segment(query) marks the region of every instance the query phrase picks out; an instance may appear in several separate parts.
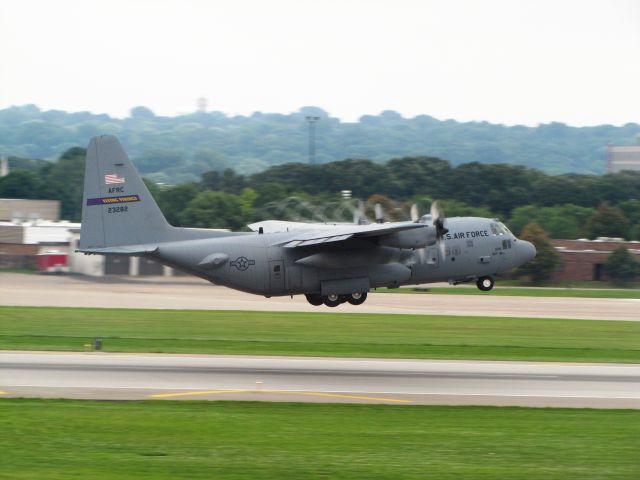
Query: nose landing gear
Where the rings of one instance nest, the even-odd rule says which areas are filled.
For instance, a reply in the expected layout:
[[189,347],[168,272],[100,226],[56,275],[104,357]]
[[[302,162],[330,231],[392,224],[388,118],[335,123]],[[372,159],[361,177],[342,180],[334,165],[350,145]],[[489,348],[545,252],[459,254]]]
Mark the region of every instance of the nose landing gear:
[[494,279],[490,276],[484,276],[477,279],[476,283],[477,287],[482,291],[489,291],[493,288],[495,283]]

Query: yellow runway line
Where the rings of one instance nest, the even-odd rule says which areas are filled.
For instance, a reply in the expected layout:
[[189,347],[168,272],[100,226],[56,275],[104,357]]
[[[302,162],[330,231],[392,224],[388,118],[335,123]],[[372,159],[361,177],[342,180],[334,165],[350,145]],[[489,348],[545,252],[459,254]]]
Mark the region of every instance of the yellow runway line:
[[340,398],[361,400],[378,401],[398,403],[412,403],[412,400],[375,397],[352,395],[339,394],[316,392],[302,392],[278,390],[264,390],[235,389],[231,390],[218,390],[200,391],[154,394],[148,396],[155,398],[166,398],[201,395],[211,395],[231,393],[268,393],[292,395]]

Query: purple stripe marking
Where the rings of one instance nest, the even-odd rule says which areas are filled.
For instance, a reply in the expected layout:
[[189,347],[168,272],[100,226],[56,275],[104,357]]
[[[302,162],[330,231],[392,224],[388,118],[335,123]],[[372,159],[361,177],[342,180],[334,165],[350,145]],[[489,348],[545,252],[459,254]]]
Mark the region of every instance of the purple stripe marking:
[[125,196],[111,197],[91,198],[87,199],[87,206],[96,205],[110,205],[122,203],[136,202],[140,201],[139,195],[127,195]]

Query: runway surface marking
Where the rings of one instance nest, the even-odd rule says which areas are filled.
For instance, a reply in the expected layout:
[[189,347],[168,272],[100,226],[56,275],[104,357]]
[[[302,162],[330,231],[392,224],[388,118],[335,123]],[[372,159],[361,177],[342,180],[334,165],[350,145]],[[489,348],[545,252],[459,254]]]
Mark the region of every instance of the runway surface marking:
[[[390,395],[402,393],[406,395],[425,396],[470,397],[487,397],[526,398],[549,398],[619,400],[640,400],[640,396],[618,396],[612,397],[597,395],[534,394],[492,393],[458,393],[447,391],[417,391],[413,392],[379,391],[351,391],[347,390],[339,392],[328,393],[305,391],[268,390],[242,389],[228,389],[226,390],[192,391],[173,393],[148,394],[147,398],[165,398],[199,395],[231,394],[238,393],[255,394],[266,393],[332,397],[336,398],[370,400],[393,402],[412,402],[411,400],[374,397],[369,397],[362,395],[346,395],[352,393],[386,395]],[[17,384],[13,385],[6,385],[6,387],[29,388],[43,388],[76,389],[82,390],[86,387],[59,385],[38,385]],[[145,386],[137,387],[116,386],[112,387],[98,387],[92,386],[91,389],[100,390],[158,390],[158,387]],[[175,390],[189,390],[185,389],[175,388]],[[10,395],[8,391],[1,394]]]
[[414,360],[410,359],[356,359],[334,358],[183,355],[143,355],[25,352],[0,352],[0,387],[12,396],[59,398],[84,398],[109,400],[217,398],[223,397],[237,400],[286,401],[296,395],[300,401],[384,402],[391,404],[465,404],[615,408],[640,408],[640,364],[586,364],[515,362]]
[[231,393],[251,393],[256,394],[265,393],[269,393],[289,395],[297,395],[317,397],[328,397],[348,399],[402,403],[412,403],[412,400],[362,396],[360,395],[350,395],[334,393],[312,392],[278,390],[258,389],[260,390],[241,389],[232,389],[230,390],[215,390],[172,393],[153,394],[148,396],[154,398],[165,398],[198,395],[220,394]]

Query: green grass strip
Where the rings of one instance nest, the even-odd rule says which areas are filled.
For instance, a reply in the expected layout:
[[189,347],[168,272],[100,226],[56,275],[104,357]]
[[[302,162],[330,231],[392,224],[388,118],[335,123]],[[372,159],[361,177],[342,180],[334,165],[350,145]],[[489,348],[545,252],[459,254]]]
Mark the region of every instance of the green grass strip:
[[419,358],[640,363],[640,322],[551,319],[338,313],[148,310],[18,307],[0,307],[0,349],[81,351],[97,337],[102,337],[105,352],[164,352],[185,353]]
[[636,480],[640,475],[640,411],[622,410],[541,409],[519,408],[229,402],[157,401],[149,402],[111,402],[58,400],[0,399],[0,455],[2,459],[0,479],[173,479],[389,479],[432,479],[445,480],[502,479],[559,480],[621,479]]

